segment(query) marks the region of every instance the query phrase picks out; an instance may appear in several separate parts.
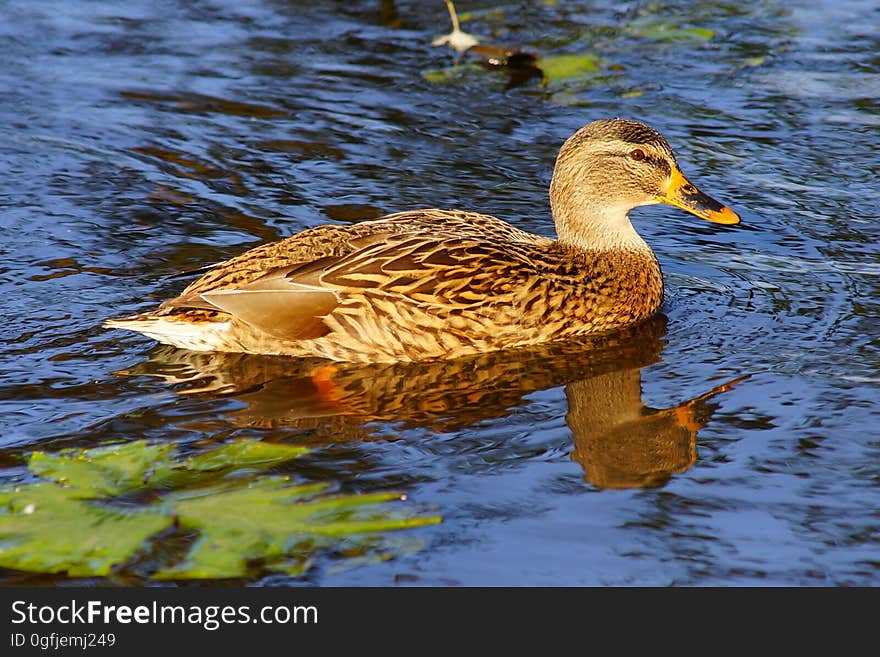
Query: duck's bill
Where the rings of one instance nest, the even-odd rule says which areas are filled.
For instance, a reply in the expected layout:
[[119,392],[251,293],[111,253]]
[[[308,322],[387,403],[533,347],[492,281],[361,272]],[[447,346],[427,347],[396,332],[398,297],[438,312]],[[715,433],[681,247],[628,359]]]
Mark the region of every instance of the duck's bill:
[[656,196],[657,201],[677,207],[709,221],[722,224],[736,224],[740,222],[740,218],[733,210],[698,190],[696,186],[686,179],[678,169],[674,168],[666,194]]

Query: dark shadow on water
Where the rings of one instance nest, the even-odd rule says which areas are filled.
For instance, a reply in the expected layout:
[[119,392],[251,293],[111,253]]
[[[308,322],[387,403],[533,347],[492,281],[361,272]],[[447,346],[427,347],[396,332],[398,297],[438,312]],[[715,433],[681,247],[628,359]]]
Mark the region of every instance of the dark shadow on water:
[[660,360],[667,323],[663,316],[621,333],[586,342],[547,345],[536,348],[503,351],[447,361],[366,365],[236,354],[205,353],[158,347],[148,360],[118,374],[157,376],[180,388],[179,394],[233,397],[245,406],[225,413],[224,419],[236,426],[269,428],[286,427],[310,430],[308,445],[384,439],[375,431],[376,423],[393,423],[402,429],[422,428],[437,432],[457,431],[485,420],[508,416],[525,404],[528,394],[564,385],[568,408],[566,418],[574,443],[572,458],[584,468],[585,479],[599,488],[661,487],[673,474],[685,471],[695,462],[697,433],[710,419],[715,407],[710,400],[742,379],[727,382],[673,408],[656,409],[646,406],[641,400],[641,370]]

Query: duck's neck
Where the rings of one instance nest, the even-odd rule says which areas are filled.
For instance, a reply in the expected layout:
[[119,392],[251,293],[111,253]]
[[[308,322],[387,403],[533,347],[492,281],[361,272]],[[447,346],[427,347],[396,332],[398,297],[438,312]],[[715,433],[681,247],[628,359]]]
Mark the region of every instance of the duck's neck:
[[595,251],[634,251],[651,253],[650,248],[634,228],[628,216],[629,207],[615,207],[597,203],[587,204],[581,202],[574,204],[564,203],[551,203],[559,242],[582,250]]
[[550,200],[559,242],[584,251],[634,251],[651,253],[650,248],[636,231],[627,215],[634,205],[622,199],[611,199],[597,195],[596,186],[579,182],[596,176],[593,170],[572,169],[571,160],[560,155],[550,186]]

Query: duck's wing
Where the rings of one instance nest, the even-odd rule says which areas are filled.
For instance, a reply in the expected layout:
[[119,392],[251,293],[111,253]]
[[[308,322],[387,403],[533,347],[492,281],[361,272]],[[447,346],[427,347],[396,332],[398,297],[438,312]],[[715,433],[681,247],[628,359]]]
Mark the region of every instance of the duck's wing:
[[356,253],[374,244],[383,242],[387,236],[401,234],[424,235],[428,236],[450,233],[472,238],[508,242],[548,243],[552,240],[519,229],[506,222],[489,215],[456,210],[422,209],[388,215],[378,219],[350,225],[323,225],[308,229],[285,239],[259,246],[231,259],[210,267],[206,273],[186,288],[179,297],[165,303],[173,305],[189,295],[215,290],[237,288],[276,270],[320,261],[329,257],[337,258]]
[[546,246],[519,242],[501,242],[436,231],[428,236],[403,233],[376,233],[350,241],[352,251],[339,256],[328,256],[309,262],[274,269],[247,283],[234,288],[194,289],[162,305],[164,309],[177,311],[195,309],[219,310],[269,334],[289,341],[321,337],[329,330],[322,320],[341,305],[362,307],[364,313],[374,312],[370,302],[378,297],[396,300],[389,307],[401,310],[403,323],[404,306],[435,309],[449,315],[466,314],[486,315],[504,310],[511,313],[515,302],[521,303],[523,293],[546,296],[542,284],[555,275],[545,258]]

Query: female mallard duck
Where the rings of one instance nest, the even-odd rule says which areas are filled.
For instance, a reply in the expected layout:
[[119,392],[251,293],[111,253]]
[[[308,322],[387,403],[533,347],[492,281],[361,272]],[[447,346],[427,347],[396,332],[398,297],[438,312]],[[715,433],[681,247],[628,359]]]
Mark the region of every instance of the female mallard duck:
[[136,330],[161,342],[188,349],[316,357],[345,361],[386,361],[449,357],[609,331],[647,319],[659,309],[663,293],[661,270],[654,254],[630,223],[628,212],[637,206],[664,202],[716,223],[735,224],[740,220],[734,211],[702,193],[684,177],[666,140],[652,128],[629,119],[596,120],[569,137],[558,155],[550,187],[551,207],[558,235],[557,240],[525,232],[495,217],[464,211],[431,209],[403,212],[348,226],[321,225],[274,243],[264,244],[218,265],[154,311],[104,322],[107,327]]

